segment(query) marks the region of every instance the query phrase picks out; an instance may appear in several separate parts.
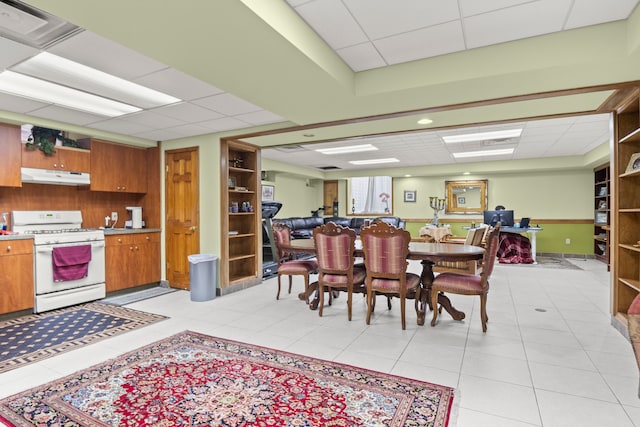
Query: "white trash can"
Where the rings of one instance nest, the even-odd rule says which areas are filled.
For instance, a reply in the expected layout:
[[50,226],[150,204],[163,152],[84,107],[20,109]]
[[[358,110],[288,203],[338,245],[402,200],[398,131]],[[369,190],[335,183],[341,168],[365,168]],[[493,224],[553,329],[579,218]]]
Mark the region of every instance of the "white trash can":
[[190,300],[198,302],[213,300],[216,296],[217,280],[217,268],[216,270],[217,257],[210,254],[196,254],[188,256],[190,267]]

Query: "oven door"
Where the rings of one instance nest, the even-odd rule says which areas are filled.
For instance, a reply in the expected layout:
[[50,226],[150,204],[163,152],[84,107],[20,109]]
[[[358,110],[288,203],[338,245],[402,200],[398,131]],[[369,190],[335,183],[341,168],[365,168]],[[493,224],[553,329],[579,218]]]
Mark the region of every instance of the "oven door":
[[[104,241],[95,241],[91,242],[83,242],[47,245],[40,245],[35,247],[35,291],[36,295],[44,294],[103,283],[105,282],[105,245]],[[54,281],[52,252],[54,247],[82,246],[85,245],[91,245],[91,260],[88,264],[88,272],[87,276],[76,280]]]

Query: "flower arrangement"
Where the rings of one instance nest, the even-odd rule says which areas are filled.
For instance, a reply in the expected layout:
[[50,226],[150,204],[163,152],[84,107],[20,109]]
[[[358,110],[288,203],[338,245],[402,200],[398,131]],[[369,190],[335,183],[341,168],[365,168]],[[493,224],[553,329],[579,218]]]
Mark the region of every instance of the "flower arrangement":
[[391,196],[387,193],[383,193],[385,192],[379,194],[379,197],[382,203],[384,203],[385,207],[384,211],[386,212],[384,213],[388,213],[390,212],[389,209],[388,202]]

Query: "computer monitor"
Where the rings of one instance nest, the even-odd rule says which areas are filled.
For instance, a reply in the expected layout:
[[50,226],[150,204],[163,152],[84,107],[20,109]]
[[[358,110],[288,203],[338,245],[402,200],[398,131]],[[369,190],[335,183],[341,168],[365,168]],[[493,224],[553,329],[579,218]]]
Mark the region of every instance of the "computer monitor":
[[484,223],[494,226],[499,222],[501,222],[501,226],[506,227],[512,227],[514,224],[514,210],[485,210],[484,213]]

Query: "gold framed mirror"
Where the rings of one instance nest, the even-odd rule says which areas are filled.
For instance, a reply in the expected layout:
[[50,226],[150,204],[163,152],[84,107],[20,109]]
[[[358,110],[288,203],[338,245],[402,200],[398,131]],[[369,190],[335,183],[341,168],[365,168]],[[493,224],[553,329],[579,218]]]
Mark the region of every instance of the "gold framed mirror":
[[480,214],[487,209],[487,192],[488,180],[477,180],[473,181],[445,181],[445,186],[446,202],[445,213],[450,214]]

